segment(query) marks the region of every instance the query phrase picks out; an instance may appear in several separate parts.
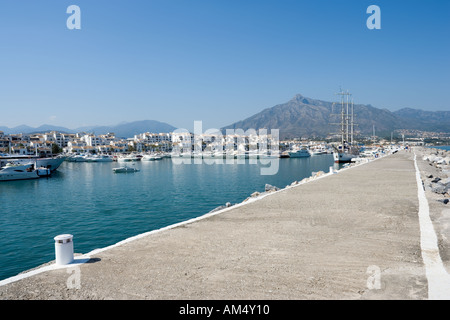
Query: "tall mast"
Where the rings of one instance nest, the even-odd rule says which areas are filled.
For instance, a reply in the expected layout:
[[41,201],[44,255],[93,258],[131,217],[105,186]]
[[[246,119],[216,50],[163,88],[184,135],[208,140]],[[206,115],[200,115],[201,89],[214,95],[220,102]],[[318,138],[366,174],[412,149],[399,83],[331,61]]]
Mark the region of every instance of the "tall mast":
[[344,144],[345,126],[345,118],[344,101],[344,92],[343,94],[342,90],[340,94],[342,95],[341,98],[341,140],[343,146]]
[[346,103],[346,119],[345,117],[346,125],[346,138],[347,144],[349,141],[349,94],[347,90]]
[[354,126],[354,107],[353,98],[352,98],[351,115],[351,143],[353,146],[353,142]]
[[346,143],[353,142],[353,135],[354,131],[353,129],[354,125],[353,110],[353,99],[351,99],[351,115],[349,110],[350,106],[350,99],[352,94],[347,91],[345,93],[342,89],[335,95],[340,95],[341,97],[340,101],[341,105],[340,119],[340,123],[335,123],[335,125],[340,125],[341,143],[343,145]]

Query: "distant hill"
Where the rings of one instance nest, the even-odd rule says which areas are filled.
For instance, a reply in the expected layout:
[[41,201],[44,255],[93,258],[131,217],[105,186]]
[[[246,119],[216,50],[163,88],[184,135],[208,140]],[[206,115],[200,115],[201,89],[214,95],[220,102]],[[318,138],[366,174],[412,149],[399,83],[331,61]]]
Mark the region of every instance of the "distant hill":
[[428,131],[435,131],[450,132],[450,111],[438,111],[432,112],[409,108],[404,108],[394,112],[395,115],[402,119],[404,123],[408,128],[413,129]]
[[[223,133],[227,129],[262,129],[280,129],[280,138],[313,137],[322,138],[334,133],[338,133],[338,126],[332,124],[340,121],[336,114],[340,113],[340,106],[332,102],[308,98],[298,94],[287,102],[263,110],[255,115],[222,128]],[[374,125],[377,136],[389,136],[395,130],[403,129],[442,132],[450,133],[450,111],[426,111],[409,108],[404,108],[394,112],[384,109],[375,108],[371,105],[355,104],[354,110],[356,126],[354,131],[363,135],[372,135]],[[143,120],[108,126],[89,126],[72,129],[45,124],[35,128],[23,125],[12,128],[0,126],[0,130],[6,134],[21,133],[36,133],[54,131],[69,133],[84,132],[93,133],[97,135],[112,132],[119,138],[129,138],[142,132],[166,133],[174,131],[176,128],[169,124],[153,120]]]
[[31,132],[36,129],[25,125],[21,125],[13,128],[9,128],[5,126],[0,126],[0,131],[2,131],[6,134],[17,133],[27,133]]
[[132,137],[136,134],[147,132],[160,133],[164,132],[166,133],[174,131],[176,128],[169,124],[153,120],[144,120],[140,121],[137,121],[110,126],[89,126],[72,129],[58,126],[48,125],[42,125],[36,128],[24,125],[11,128],[4,126],[0,126],[0,131],[2,131],[6,134],[15,134],[22,133],[26,134],[35,133],[43,133],[52,131],[56,131],[66,133],[86,132],[93,133],[97,135],[101,134],[105,134],[109,132],[114,132],[117,137],[124,138],[128,138]]
[[[30,133],[40,133],[44,132],[57,131],[63,133],[74,133],[74,131],[66,128],[64,127],[51,125],[45,124],[35,128],[31,128],[29,132]],[[15,129],[17,130],[17,126]]]
[[97,135],[101,134],[105,134],[109,132],[114,132],[116,137],[127,138],[133,137],[137,134],[146,132],[157,133],[168,133],[177,129],[169,124],[161,122],[154,120],[143,120],[141,121],[136,121],[127,123],[123,123],[113,126],[102,126],[86,127],[75,129],[79,132],[82,131],[91,132]]
[[[280,129],[280,139],[299,137],[325,137],[330,134],[339,132],[338,126],[332,124],[340,121],[337,115],[340,111],[340,105],[325,101],[308,98],[298,94],[288,102],[265,109],[255,115],[222,128],[222,130],[239,128],[245,130],[252,128],[257,130],[262,128],[271,129]],[[439,131],[450,132],[450,111],[435,112],[410,109],[403,109],[396,112],[392,112],[386,109],[379,109],[370,105],[356,104],[354,106],[355,132],[365,135],[371,135],[375,125],[376,134],[389,136],[392,131],[399,129],[414,129],[426,131]]]

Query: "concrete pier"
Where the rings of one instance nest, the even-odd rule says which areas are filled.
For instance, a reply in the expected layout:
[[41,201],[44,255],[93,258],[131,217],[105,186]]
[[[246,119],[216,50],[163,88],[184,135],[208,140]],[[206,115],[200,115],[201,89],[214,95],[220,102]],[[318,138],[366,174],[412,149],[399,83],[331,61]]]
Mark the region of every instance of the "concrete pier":
[[[306,183],[279,191],[262,198],[203,219],[149,235],[90,255],[87,263],[75,264],[70,268],[52,269],[0,286],[0,299],[249,299],[429,299],[428,279],[422,256],[418,192],[413,152],[401,152]],[[435,225],[444,268],[449,260],[447,237],[438,231],[443,229]],[[434,224],[439,224],[437,212],[444,208],[433,202],[430,214]],[[421,161],[418,156],[419,167],[426,167]]]

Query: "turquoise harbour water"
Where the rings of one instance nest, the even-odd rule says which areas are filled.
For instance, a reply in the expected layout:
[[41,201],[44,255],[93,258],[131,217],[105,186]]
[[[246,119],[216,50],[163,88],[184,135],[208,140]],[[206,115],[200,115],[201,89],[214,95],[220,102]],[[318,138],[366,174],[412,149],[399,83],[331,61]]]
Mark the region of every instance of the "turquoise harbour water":
[[328,172],[330,166],[338,167],[334,164],[332,155],[321,155],[308,158],[286,159],[279,159],[279,169],[277,175],[260,175],[260,164],[249,164],[247,159],[245,164],[174,164],[170,158],[157,161],[135,162],[134,166],[141,170],[135,173],[121,174],[113,173],[112,168],[122,166],[122,163],[82,163],[64,162],[52,177],[35,180],[0,182],[0,280],[14,275],[55,259],[53,238],[57,235],[69,233],[74,235],[74,253],[84,253],[113,244],[132,236],[200,216],[227,202],[240,203],[256,191],[263,191],[266,183],[282,188],[294,181],[309,177],[314,170]]

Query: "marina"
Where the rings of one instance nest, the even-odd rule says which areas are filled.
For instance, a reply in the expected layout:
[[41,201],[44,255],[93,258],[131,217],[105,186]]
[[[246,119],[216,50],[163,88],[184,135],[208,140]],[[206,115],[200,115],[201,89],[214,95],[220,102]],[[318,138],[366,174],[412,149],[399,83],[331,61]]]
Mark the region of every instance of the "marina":
[[[404,149],[404,146],[390,144],[369,146],[359,145],[354,141],[353,101],[349,104],[350,93],[341,91],[340,136],[340,143],[306,142],[291,141],[270,150],[255,150],[254,144],[270,141],[257,136],[234,138],[246,142],[233,144],[225,150],[222,144],[206,143],[197,150],[191,142],[197,139],[191,133],[169,136],[158,134],[172,144],[172,152],[141,152],[135,151],[115,153],[93,152],[67,153],[45,158],[29,155],[1,155],[0,179],[15,183],[12,187],[0,183],[0,201],[3,211],[0,222],[8,232],[8,238],[0,238],[0,247],[5,248],[0,254],[0,263],[4,266],[0,272],[0,280],[50,260],[54,254],[48,248],[49,234],[76,234],[78,251],[87,252],[98,247],[106,247],[134,235],[164,227],[201,216],[206,213],[237,204],[257,194],[279,189],[322,172],[336,172],[352,163],[361,164]],[[34,239],[31,253],[21,231],[15,229],[16,219],[24,214],[30,218],[25,221],[20,220],[21,227],[30,230],[30,239]],[[277,161],[277,170],[269,175],[259,174],[267,161]],[[44,181],[11,181],[16,180],[33,180],[51,175],[51,179]],[[86,140],[96,140],[90,135],[83,135]],[[107,136],[113,140],[113,133]],[[24,200],[22,194],[28,194]]]
[[167,318],[245,316],[285,319],[306,311],[294,300],[450,300],[450,116],[447,87],[450,72],[448,32],[449,1],[435,1],[416,6],[389,0],[375,4],[331,1],[136,1],[81,1],[77,3],[3,1],[0,16],[3,31],[2,46],[0,145],[0,300],[152,300],[150,314],[162,314]]
[[[433,250],[433,259],[440,258],[439,249],[430,249],[433,243],[430,230],[421,235],[417,230],[427,227],[418,216],[417,188],[422,186],[419,180],[416,185],[416,176],[423,176],[429,167],[422,155],[403,150],[353,167],[310,178],[276,191],[263,193],[250,200],[164,228],[138,234],[108,247],[98,248],[76,258],[74,264],[60,267],[50,264],[2,282],[0,297],[14,299],[263,299],[357,299],[449,299],[450,288],[444,279],[450,278],[443,267],[431,273],[426,250]],[[79,288],[67,288],[68,267],[78,269],[82,276]],[[342,197],[362,192],[366,196],[363,204],[358,197]],[[370,281],[373,270],[379,271],[379,283]],[[73,237],[76,245],[83,239],[81,235]],[[433,203],[430,209],[434,215],[438,209]],[[313,158],[293,159],[287,161],[307,161]],[[437,227],[437,236],[442,237],[442,230]],[[423,265],[420,255],[425,256]]]
[[0,279],[12,276],[20,272],[54,259],[52,248],[52,237],[58,234],[72,233],[76,238],[76,252],[87,252],[96,248],[107,246],[134,235],[200,216],[227,203],[239,203],[256,191],[263,192],[266,184],[283,187],[295,181],[311,176],[312,172],[324,171],[328,172],[330,166],[334,166],[331,153],[307,158],[281,158],[278,174],[271,176],[260,176],[260,164],[249,164],[250,159],[242,163],[236,159],[234,164],[194,164],[190,165],[174,164],[172,159],[166,158],[156,161],[146,161],[126,162],[129,166],[141,170],[135,174],[114,174],[113,168],[123,166],[118,162],[76,162],[64,161],[49,179],[36,179],[25,181],[10,181],[0,183],[0,200],[2,211],[0,218],[1,231],[9,235],[0,237],[0,266]]

